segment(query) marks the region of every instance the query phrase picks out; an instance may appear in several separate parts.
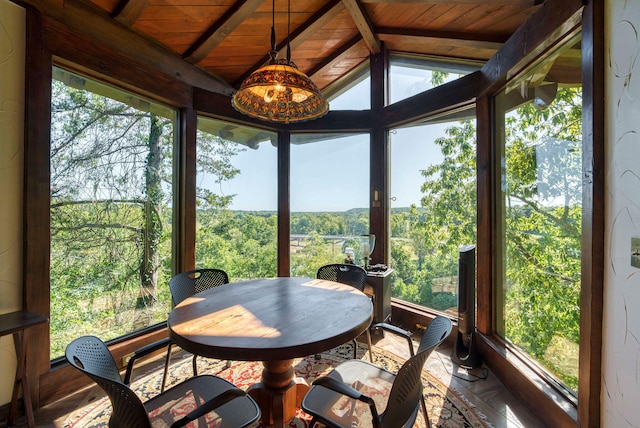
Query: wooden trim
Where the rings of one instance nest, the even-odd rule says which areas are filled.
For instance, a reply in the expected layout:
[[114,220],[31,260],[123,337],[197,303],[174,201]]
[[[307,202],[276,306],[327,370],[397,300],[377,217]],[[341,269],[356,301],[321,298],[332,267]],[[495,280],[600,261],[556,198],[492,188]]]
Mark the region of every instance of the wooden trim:
[[539,373],[517,356],[517,350],[507,348],[503,342],[492,336],[486,336],[482,334],[477,334],[477,342],[484,362],[500,379],[503,384],[525,405],[534,412],[537,417],[544,422],[546,426],[562,428],[563,427],[575,428],[577,424],[577,415],[575,405],[556,389],[552,388],[548,380],[540,376]]
[[197,116],[193,108],[180,109],[177,129],[179,129],[178,142],[174,151],[175,155],[174,172],[174,208],[173,217],[174,221],[173,240],[173,274],[196,268],[195,245],[196,205],[196,150]]
[[493,145],[492,120],[490,105],[491,101],[489,97],[480,97],[476,102],[476,120],[477,142],[476,154],[477,182],[477,240],[476,247],[477,269],[477,312],[476,317],[478,331],[486,334],[493,333],[494,300],[493,295],[493,277],[492,260],[495,247],[493,238],[494,234],[495,193],[494,176],[492,165],[497,165],[492,159]]
[[[24,155],[23,242],[23,303],[24,309],[50,319],[50,259],[49,255],[50,217],[50,164],[49,160],[50,134],[51,82],[52,71],[50,53],[46,50],[43,36],[41,15],[32,8],[28,6],[26,18],[26,38],[27,42],[25,88],[26,107],[25,113]],[[50,340],[48,324],[33,327],[30,338],[35,345],[28,348],[27,360],[29,364],[27,371],[33,374],[29,380],[33,405],[37,408],[40,402],[39,395],[39,376],[49,371],[50,363],[49,358]]]
[[[370,139],[369,161],[370,181],[369,195],[370,223],[370,232],[377,237],[372,257],[372,263],[389,263],[390,257],[390,243],[388,239],[390,227],[390,211],[389,202],[390,182],[389,178],[390,168],[390,151],[388,130],[380,127],[375,127],[371,130]],[[388,54],[383,45],[381,52],[370,56],[370,92],[373,123],[381,123],[380,119],[388,99]]]
[[281,277],[290,277],[290,133],[282,131],[278,133],[278,220],[278,235],[277,252],[278,256],[277,265],[277,274]]
[[579,382],[578,391],[578,417],[581,427],[599,427],[601,418],[600,405],[602,360],[603,304],[605,229],[605,110],[604,75],[605,53],[604,42],[605,38],[604,9],[603,2],[591,0],[585,9],[582,32],[583,106],[583,177],[582,270],[580,321]]

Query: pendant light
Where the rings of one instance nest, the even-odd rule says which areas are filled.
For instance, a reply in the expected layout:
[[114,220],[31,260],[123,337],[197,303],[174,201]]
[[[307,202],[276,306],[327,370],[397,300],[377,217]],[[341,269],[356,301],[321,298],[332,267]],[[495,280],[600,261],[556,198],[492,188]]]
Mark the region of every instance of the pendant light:
[[297,67],[291,60],[290,39],[290,0],[288,4],[288,26],[287,59],[277,59],[275,27],[275,0],[273,0],[271,39],[272,48],[269,54],[270,59],[261,67],[255,71],[244,81],[239,89],[232,98],[232,106],[241,113],[263,120],[285,124],[315,119],[325,115],[328,111],[329,105],[314,82],[301,71]]

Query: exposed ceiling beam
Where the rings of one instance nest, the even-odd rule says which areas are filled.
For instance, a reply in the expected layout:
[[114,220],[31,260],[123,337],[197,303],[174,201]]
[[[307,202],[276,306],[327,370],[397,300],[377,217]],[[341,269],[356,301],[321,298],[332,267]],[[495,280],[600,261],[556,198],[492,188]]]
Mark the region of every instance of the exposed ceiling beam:
[[469,48],[497,50],[501,48],[508,38],[500,39],[489,37],[487,35],[463,33],[407,29],[384,27],[376,28],[376,32],[381,40],[385,41],[393,39],[400,40],[405,40],[409,42],[434,43],[454,47],[464,47]]
[[149,0],[121,0],[112,13],[112,17],[117,21],[126,26],[130,27],[140,16],[142,12],[149,4]]
[[56,2],[37,0],[24,0],[23,2],[32,5],[46,15],[67,26],[97,40],[107,46],[132,58],[145,62],[151,67],[185,83],[217,93],[228,95],[233,94],[233,89],[227,82],[211,73],[207,73],[183,60],[180,56],[173,53],[146,38],[142,37],[130,29],[114,21],[109,14],[92,3],[84,0],[65,0],[63,5]]
[[218,20],[212,25],[200,36],[196,42],[187,49],[183,55],[184,58],[191,63],[197,63],[201,61],[262,4],[263,0],[239,0]]
[[349,12],[363,39],[372,54],[378,54],[381,50],[381,46],[379,41],[376,36],[368,16],[358,0],[341,0]]
[[[345,8],[340,0],[331,0],[322,8],[312,16],[303,24],[293,31],[290,36],[290,41],[291,49],[294,49],[300,45],[317,31],[329,22]],[[237,81],[233,83],[233,87],[239,87],[244,80],[255,70],[263,65],[269,58],[267,53],[261,60],[256,63],[240,77]],[[276,48],[279,58],[284,58],[286,54],[287,39],[285,39],[277,44]]]

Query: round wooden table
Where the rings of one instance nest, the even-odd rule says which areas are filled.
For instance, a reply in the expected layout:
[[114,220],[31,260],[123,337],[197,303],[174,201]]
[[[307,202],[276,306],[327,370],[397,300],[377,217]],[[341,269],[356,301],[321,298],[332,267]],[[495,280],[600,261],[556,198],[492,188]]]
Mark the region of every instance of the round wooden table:
[[198,355],[221,359],[252,361],[262,361],[264,366],[261,382],[251,387],[248,393],[259,403],[264,424],[270,426],[283,426],[293,418],[296,410],[309,387],[303,379],[295,378],[293,358],[317,354],[345,343],[363,333],[372,321],[372,304],[369,297],[349,285],[318,279],[281,277],[237,282],[215,287],[197,294],[177,305],[169,315],[168,320],[169,335],[174,342],[187,351]]

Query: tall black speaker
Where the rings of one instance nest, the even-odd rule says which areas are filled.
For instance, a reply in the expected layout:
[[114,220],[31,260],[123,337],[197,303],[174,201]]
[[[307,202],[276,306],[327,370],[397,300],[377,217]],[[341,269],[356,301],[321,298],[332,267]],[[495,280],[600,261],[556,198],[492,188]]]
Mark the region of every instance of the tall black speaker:
[[475,245],[467,245],[460,248],[459,255],[458,278],[458,329],[457,338],[452,358],[455,363],[464,368],[470,369],[478,367],[482,364],[481,358],[477,350],[475,320]]

